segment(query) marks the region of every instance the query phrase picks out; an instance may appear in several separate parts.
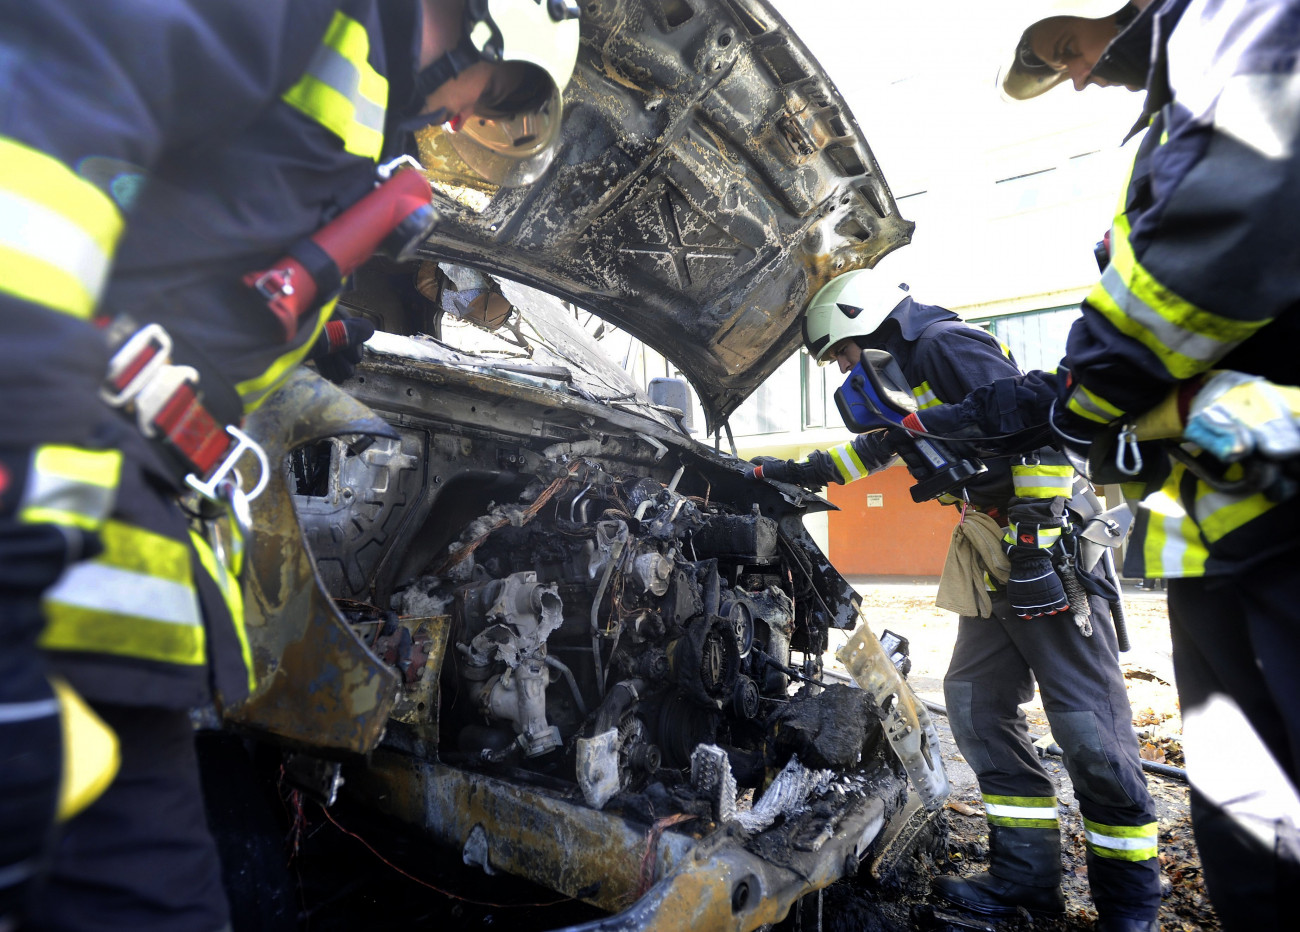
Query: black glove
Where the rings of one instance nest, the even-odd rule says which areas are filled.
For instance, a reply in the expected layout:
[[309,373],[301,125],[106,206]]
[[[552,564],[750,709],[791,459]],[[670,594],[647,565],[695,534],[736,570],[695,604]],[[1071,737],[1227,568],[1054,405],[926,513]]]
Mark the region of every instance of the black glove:
[[1026,619],[1056,614],[1069,609],[1069,603],[1060,578],[1053,567],[1051,552],[1060,548],[1060,538],[1068,531],[1068,520],[1065,515],[1065,500],[1061,495],[1051,499],[1019,500],[1008,509],[1008,518],[1015,537],[1007,548],[1010,561],[1010,575],[1007,586],[1008,597],[1013,611],[1020,617]]
[[1064,591],[1063,584],[1056,572],[1047,551],[1014,546],[1010,550],[1010,574],[1007,586],[1008,598],[1012,609],[1019,618],[1028,619],[1055,614],[1069,609],[1069,603]]
[[746,476],[751,479],[765,479],[795,484],[811,488],[821,488],[825,483],[817,477],[816,467],[811,462],[797,462],[793,460],[784,460],[773,457],[762,456],[751,459],[754,466],[746,470]]
[[314,362],[319,373],[331,382],[340,383],[351,377],[362,358],[363,345],[375,332],[375,326],[364,318],[352,317],[341,318],[337,315],[329,321],[306,359]]

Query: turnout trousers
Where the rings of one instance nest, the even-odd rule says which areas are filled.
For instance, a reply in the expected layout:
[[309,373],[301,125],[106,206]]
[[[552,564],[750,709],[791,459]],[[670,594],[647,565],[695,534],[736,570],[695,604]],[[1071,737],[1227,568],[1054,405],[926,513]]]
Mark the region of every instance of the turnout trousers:
[[1154,920],[1160,901],[1156,814],[1142,772],[1128,698],[1117,659],[1116,637],[1105,600],[1092,597],[1094,636],[1084,638],[1069,615],[1023,620],[1012,614],[1004,592],[994,592],[992,618],[963,617],[944,687],[950,723],[958,746],[978,778],[990,827],[990,874],[1010,882],[1049,887],[1060,883],[1061,868],[1055,787],[1036,755],[1020,704],[1031,699],[1036,678],[1054,738],[1061,747],[1084,823],[1091,894],[1100,915]]
[[1300,769],[1300,614],[1294,579],[1300,553],[1293,549],[1233,575],[1168,580],[1173,657],[1184,725],[1184,746],[1190,780],[1193,826],[1212,902],[1226,929],[1257,930],[1291,928],[1292,898],[1300,883]]

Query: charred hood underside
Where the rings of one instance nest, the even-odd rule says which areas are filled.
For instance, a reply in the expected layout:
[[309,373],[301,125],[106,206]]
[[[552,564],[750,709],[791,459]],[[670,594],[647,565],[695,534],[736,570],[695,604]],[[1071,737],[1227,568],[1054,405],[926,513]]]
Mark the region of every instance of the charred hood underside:
[[444,219],[423,248],[425,255],[466,262],[559,295],[611,321],[669,357],[693,383],[713,430],[800,345],[799,314],[814,291],[841,272],[870,265],[909,240],[913,224],[902,219],[861,130],[831,81],[774,10],[760,0],[650,0],[592,0],[583,4],[582,39],[577,70],[565,96],[564,144],[548,174],[528,189],[467,190],[441,166],[437,129],[422,135],[420,157],[433,174]]

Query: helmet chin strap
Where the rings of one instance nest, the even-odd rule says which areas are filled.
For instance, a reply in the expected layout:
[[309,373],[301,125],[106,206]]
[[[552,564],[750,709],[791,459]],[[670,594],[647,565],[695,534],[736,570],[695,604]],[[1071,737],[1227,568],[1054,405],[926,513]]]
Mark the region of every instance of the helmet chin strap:
[[480,52],[473,44],[468,35],[463,34],[457,46],[418,73],[415,84],[415,94],[418,99],[422,100],[442,85],[456,78],[466,69],[484,59]]

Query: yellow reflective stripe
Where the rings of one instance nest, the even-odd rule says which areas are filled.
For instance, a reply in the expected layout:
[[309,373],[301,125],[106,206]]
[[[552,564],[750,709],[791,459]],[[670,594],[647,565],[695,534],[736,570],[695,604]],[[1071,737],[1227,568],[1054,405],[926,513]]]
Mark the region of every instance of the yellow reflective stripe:
[[862,461],[850,442],[834,447],[828,451],[838,472],[845,483],[851,482],[864,477],[869,474],[869,470]]
[[292,367],[300,363],[310,351],[333,312],[337,298],[331,300],[321,307],[309,338],[301,345],[279,357],[260,375],[237,384],[236,389],[243,401],[246,414],[254,410],[278,387]]
[[1035,797],[1005,796],[982,794],[987,819],[990,824],[1006,827],[1057,829],[1056,797]]
[[196,532],[191,531],[191,540],[201,564],[217,584],[220,589],[230,615],[240,646],[250,692],[256,688],[256,679],[254,674],[250,643],[247,635],[241,589],[238,580],[232,576],[218,559],[206,540]]
[[1176,463],[1162,490],[1149,496],[1142,504],[1148,515],[1145,535],[1141,543],[1145,577],[1153,578],[1184,578],[1202,576],[1207,554],[1192,519],[1176,501],[1182,479],[1186,472],[1186,466]]
[[188,547],[184,542],[119,521],[108,521],[100,535],[106,551],[94,562],[180,584],[192,589],[192,566]]
[[77,605],[46,603],[47,626],[40,639],[41,646],[47,649],[94,652],[189,666],[200,666],[206,662],[205,632],[202,626],[180,625]]
[[27,523],[44,522],[77,527],[93,531],[99,528],[112,510],[121,473],[122,457],[117,450],[89,450],[71,446],[47,445],[37,449],[33,456],[31,473],[18,508],[18,520]]
[[[1059,527],[1039,527],[1033,545],[1041,549],[1046,549],[1052,547],[1059,541],[1063,529]],[[1004,542],[1028,547],[1029,542],[1021,540],[1018,525],[1014,522],[1009,522],[1008,526],[1004,532]]]
[[1033,498],[1053,498],[1057,496],[1070,497],[1074,490],[1075,471],[1070,465],[1051,465],[1042,463],[1034,465],[1020,464],[1012,466],[1012,475],[1015,494],[1020,497]]
[[1178,379],[1185,379],[1201,372],[1267,324],[1270,320],[1248,321],[1235,320],[1203,309],[1186,300],[1159,281],[1136,260],[1129,238],[1131,227],[1122,207],[1114,222],[1111,234],[1111,262],[1087,299],[1121,333],[1136,340],[1153,352],[1171,375]]
[[58,160],[10,138],[0,137],[0,230],[0,292],[87,320],[96,306],[123,226],[121,214],[106,194]]
[[1197,524],[1206,540],[1212,544],[1270,510],[1277,505],[1261,492],[1246,496],[1226,494],[1215,490],[1198,479],[1196,491],[1196,501],[1193,509]]
[[337,11],[320,45],[308,66],[307,72],[283,97],[286,103],[318,122],[341,139],[347,152],[365,158],[378,159],[382,146],[389,82],[369,64],[369,37],[361,23]]
[[1129,861],[1139,861],[1155,858],[1158,853],[1158,826],[1155,822],[1137,826],[1108,826],[1085,818],[1083,819],[1085,840],[1090,850],[1101,857]]
[[1123,416],[1123,411],[1100,396],[1080,384],[1075,386],[1067,403],[1068,410],[1083,418],[1099,423],[1106,424]]
[[920,409],[923,409],[940,405],[942,403],[933,390],[927,380],[918,387],[913,389],[913,394],[917,402]]

